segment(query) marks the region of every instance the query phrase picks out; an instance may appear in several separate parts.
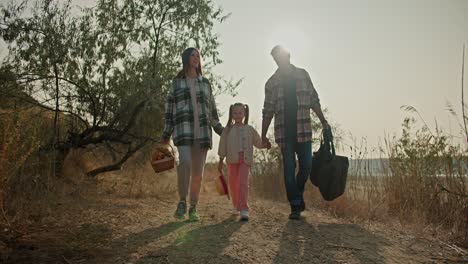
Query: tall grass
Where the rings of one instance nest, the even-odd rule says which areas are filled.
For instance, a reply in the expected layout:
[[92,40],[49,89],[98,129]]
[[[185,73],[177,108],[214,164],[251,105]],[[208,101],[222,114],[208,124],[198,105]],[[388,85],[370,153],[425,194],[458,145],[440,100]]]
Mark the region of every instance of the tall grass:
[[2,216],[0,222],[10,222],[7,212],[11,203],[11,198],[17,188],[18,176],[24,166],[37,150],[39,146],[39,142],[37,138],[38,131],[36,125],[28,121],[23,114],[16,112],[2,111],[0,114],[0,196],[0,204]]
[[[327,210],[337,216],[352,218],[358,221],[390,221],[395,220],[404,225],[418,226],[441,235],[445,235],[462,242],[468,242],[468,156],[461,146],[454,144],[450,139],[451,137],[438,130],[433,133],[425,126],[419,129],[415,129],[415,119],[406,118],[403,124],[401,137],[387,138],[383,147],[369,150],[366,144],[356,144],[350,150],[352,159],[348,177],[347,188],[344,195],[331,202],[324,202],[317,189],[307,182],[304,198],[307,205]],[[279,157],[280,153],[272,154],[267,158],[276,158],[279,162],[271,162],[266,166],[256,166],[251,179],[252,190],[258,196],[266,198],[286,201],[281,164]]]
[[252,195],[272,200],[280,200],[287,196],[284,187],[284,181],[282,172],[283,170],[280,150],[278,147],[274,147],[270,150],[260,150],[255,152],[255,163],[251,170],[251,176],[249,179],[249,183],[251,187],[251,191]]
[[388,209],[391,214],[397,216],[401,219],[405,218],[411,221],[420,220],[427,224],[431,224],[449,231],[458,238],[466,240],[468,236],[467,222],[468,218],[468,156],[461,146],[450,143],[450,138],[437,128],[434,134],[426,126],[413,132],[414,119],[408,118],[404,120],[402,137],[398,139],[387,140],[386,144],[389,157],[389,169],[392,174],[384,179],[384,192],[388,195],[387,199]]
[[[105,173],[92,180],[85,173],[101,165],[111,163],[115,158],[105,146],[94,146],[89,148],[73,150],[67,155],[60,173],[56,175],[57,155],[54,149],[48,149],[40,148],[50,140],[52,132],[52,124],[51,113],[32,108],[24,109],[0,110],[0,224],[5,224],[10,226],[36,223],[48,216],[57,215],[57,211],[65,205],[71,208],[79,209],[88,201],[107,195],[132,198],[150,197],[165,198],[172,196],[176,193],[176,181],[175,170],[160,174],[155,174],[149,162],[151,155],[151,145],[134,155],[125,165],[123,170]],[[120,146],[112,146],[114,150]]]

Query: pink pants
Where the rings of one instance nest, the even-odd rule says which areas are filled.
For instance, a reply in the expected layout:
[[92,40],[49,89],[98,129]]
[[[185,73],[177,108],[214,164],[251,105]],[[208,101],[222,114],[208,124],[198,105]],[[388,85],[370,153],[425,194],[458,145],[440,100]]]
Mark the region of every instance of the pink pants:
[[240,211],[249,211],[248,202],[248,177],[250,168],[244,161],[244,157],[243,152],[239,152],[239,163],[233,164],[228,164],[228,177],[229,187],[231,195],[234,208]]

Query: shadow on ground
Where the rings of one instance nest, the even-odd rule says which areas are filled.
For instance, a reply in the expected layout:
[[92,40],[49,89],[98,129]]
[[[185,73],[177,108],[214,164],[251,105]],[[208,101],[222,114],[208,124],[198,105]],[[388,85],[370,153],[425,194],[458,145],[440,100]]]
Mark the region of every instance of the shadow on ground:
[[357,225],[351,224],[321,224],[317,226],[312,225],[305,221],[289,220],[283,231],[280,242],[280,247],[277,254],[274,259],[273,263],[355,263],[384,263],[385,260],[381,251],[383,246],[388,245],[386,240],[373,234]]
[[241,227],[246,222],[240,222],[232,218],[228,218],[217,224],[202,226],[201,227],[182,234],[169,246],[147,255],[138,260],[137,264],[162,263],[191,263],[195,258],[198,263],[241,263],[237,260],[223,254],[223,250],[229,245],[229,240],[233,233]]

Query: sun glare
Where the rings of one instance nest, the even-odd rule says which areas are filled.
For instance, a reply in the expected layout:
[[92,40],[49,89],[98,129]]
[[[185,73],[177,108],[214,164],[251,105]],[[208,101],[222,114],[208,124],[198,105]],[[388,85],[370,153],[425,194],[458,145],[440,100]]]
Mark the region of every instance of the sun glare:
[[272,30],[270,36],[268,45],[270,49],[276,45],[282,45],[287,49],[293,54],[300,54],[305,52],[308,44],[307,37],[303,31],[300,28],[292,26],[282,26]]

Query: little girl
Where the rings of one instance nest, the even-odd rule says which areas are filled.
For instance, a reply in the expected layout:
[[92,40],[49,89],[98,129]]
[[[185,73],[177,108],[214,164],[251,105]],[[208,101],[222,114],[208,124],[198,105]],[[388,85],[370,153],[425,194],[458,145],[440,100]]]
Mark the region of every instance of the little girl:
[[235,212],[240,212],[240,219],[246,222],[249,218],[248,196],[248,178],[250,167],[253,162],[253,146],[260,148],[264,148],[260,135],[252,126],[248,125],[249,114],[249,110],[248,106],[241,103],[235,103],[229,107],[229,119],[227,124],[221,135],[218,152],[220,158],[218,166],[219,173],[222,173],[223,163],[225,157],[228,168],[228,182],[234,208]]

